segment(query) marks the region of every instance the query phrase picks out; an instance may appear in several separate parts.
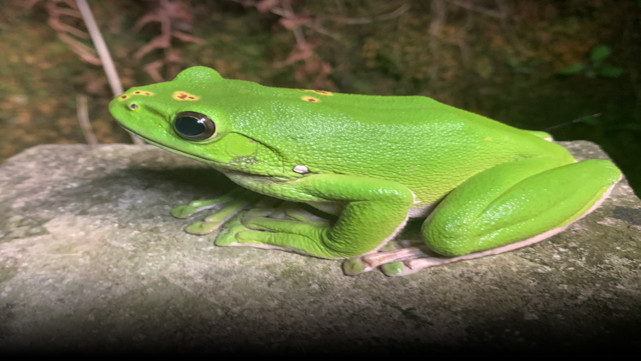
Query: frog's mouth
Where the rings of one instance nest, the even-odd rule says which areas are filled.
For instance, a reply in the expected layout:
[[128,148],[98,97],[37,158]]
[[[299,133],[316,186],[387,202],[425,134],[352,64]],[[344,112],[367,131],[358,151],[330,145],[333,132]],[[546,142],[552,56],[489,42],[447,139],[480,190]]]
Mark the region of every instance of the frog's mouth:
[[272,180],[276,178],[273,174],[271,175],[258,173],[254,173],[250,171],[242,170],[231,168],[229,164],[192,154],[186,152],[171,146],[159,142],[144,136],[122,124],[119,121],[119,124],[124,130],[148,143],[164,150],[196,160],[212,166],[218,170],[226,174],[229,172],[233,172],[233,174],[243,174],[246,176],[265,177],[269,176]]
[[164,150],[184,156],[189,158],[209,164],[215,165],[219,165],[219,163],[210,159],[187,153],[178,149],[158,142],[146,137],[127,127],[121,124],[120,124],[122,128],[129,133],[141,139],[150,144],[158,147]]

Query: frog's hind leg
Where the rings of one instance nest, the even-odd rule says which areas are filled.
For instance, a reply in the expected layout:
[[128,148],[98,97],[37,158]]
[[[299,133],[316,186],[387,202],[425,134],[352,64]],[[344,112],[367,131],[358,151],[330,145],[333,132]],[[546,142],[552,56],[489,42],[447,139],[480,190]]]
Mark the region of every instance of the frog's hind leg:
[[570,224],[588,214],[599,206],[620,178],[620,172],[611,162],[604,160],[588,160],[577,163],[550,166],[549,159],[530,159],[501,165],[478,174],[459,186],[440,203],[425,221],[422,231],[428,249],[410,248],[370,254],[360,260],[366,267],[372,268],[381,265],[384,272],[390,275],[405,275],[427,268],[501,253],[534,244],[565,230]]

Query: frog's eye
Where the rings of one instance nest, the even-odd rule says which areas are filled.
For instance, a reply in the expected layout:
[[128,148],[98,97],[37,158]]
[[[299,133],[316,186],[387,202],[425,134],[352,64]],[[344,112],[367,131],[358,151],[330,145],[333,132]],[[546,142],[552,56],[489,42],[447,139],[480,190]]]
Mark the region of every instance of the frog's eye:
[[187,140],[205,140],[210,138],[216,133],[216,127],[214,123],[210,118],[203,114],[195,112],[188,111],[179,113],[174,117],[173,125],[175,132],[181,137]]

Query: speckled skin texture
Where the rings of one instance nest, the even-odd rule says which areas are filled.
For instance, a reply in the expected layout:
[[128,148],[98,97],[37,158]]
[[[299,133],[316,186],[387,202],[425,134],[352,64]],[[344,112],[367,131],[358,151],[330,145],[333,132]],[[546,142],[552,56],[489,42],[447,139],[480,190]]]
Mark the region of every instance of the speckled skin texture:
[[599,160],[577,163],[564,148],[544,139],[544,133],[520,130],[421,96],[370,96],[333,93],[325,91],[268,87],[247,81],[223,79],[215,70],[204,67],[193,67],[181,72],[173,81],[132,88],[111,102],[109,111],[126,129],[160,147],[208,163],[242,187],[281,200],[309,203],[322,209],[329,205],[338,211],[337,220],[323,224],[302,219],[277,219],[268,215],[248,215],[232,218],[215,243],[221,245],[242,245],[279,248],[323,258],[346,258],[357,257],[377,250],[398,232],[415,209],[424,209],[438,202],[423,227],[424,240],[430,250],[444,256],[456,256],[483,251],[525,240],[566,225],[581,216],[603,197],[620,176],[619,170],[609,161]]
[[[289,180],[303,177],[292,170],[296,165],[306,165],[311,173],[356,175],[390,180],[406,185],[422,203],[432,203],[480,170],[505,162],[547,153],[570,159],[569,155],[562,147],[543,140],[532,132],[520,130],[444,104],[423,96],[372,96],[332,93],[319,91],[267,87],[253,82],[224,79],[208,68],[194,67],[171,82],[132,88],[126,94],[148,91],[153,92],[152,96],[133,95],[123,100],[116,98],[111,107],[113,114],[124,126],[137,134],[187,156],[191,156],[224,169]],[[171,117],[182,111],[195,111],[210,115],[217,127],[216,139],[206,145],[181,141],[171,130]],[[193,101],[173,99],[172,94],[181,88],[199,96]],[[140,108],[133,112],[128,110],[129,104],[138,104]],[[277,190],[279,196],[286,197],[286,192]],[[314,102],[305,101],[309,98],[318,99]]]

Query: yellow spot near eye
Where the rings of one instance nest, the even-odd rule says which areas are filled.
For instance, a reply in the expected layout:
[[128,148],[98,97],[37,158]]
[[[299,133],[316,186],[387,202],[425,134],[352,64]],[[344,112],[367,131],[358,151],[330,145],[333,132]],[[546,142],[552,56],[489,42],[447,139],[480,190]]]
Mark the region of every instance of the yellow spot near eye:
[[154,95],[154,93],[149,91],[139,90],[135,90],[137,91],[134,91],[130,94],[124,94],[119,97],[119,100],[123,101],[128,99],[135,95],[138,96],[140,95],[145,96],[150,96]]
[[492,139],[492,137],[489,137],[489,136],[483,139],[486,141],[491,141]]
[[150,96],[154,95],[154,93],[149,91],[139,90],[137,90],[133,92],[133,95],[137,95]]
[[302,96],[301,99],[308,102],[316,103],[320,102],[320,99],[314,97],[308,96]]
[[200,97],[183,91],[177,91],[172,94],[172,98],[181,101],[196,101],[200,99]]

